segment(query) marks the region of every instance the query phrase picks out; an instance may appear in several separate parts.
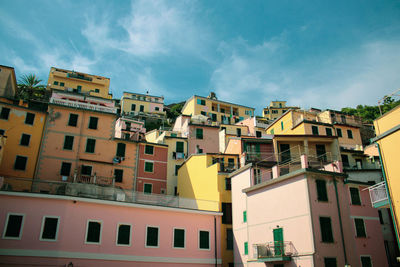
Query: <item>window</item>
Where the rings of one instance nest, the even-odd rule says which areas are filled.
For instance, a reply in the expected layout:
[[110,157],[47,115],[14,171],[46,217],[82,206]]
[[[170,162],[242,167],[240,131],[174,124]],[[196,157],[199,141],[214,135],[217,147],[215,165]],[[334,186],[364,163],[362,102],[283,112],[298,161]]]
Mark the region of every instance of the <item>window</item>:
[[248,242],[244,242],[244,255],[248,255]]
[[77,91],[80,92],[81,92],[82,88],[82,86],[78,85],[77,87]]
[[0,130],[0,135],[5,135],[5,130],[1,129]]
[[140,105],[140,112],[144,112],[144,106],[142,105]]
[[26,169],[26,165],[27,161],[28,158],[24,156],[16,156],[16,159],[14,165],[14,169],[19,170],[24,170]]
[[379,209],[378,208],[378,212],[380,224],[384,224],[382,213],[383,212]]
[[197,128],[196,131],[196,139],[203,139],[203,129],[199,128]]
[[225,178],[225,190],[231,190],[231,178]]
[[343,165],[343,167],[350,167],[350,165],[348,155],[342,154],[341,157]]
[[330,128],[326,128],[326,135],[328,136],[332,136],[332,129]]
[[155,107],[155,111],[159,111],[161,109],[159,107]]
[[103,224],[99,221],[91,221],[89,220],[87,224],[86,237],[86,243],[93,244],[100,244],[101,242],[101,224]]
[[89,177],[92,173],[92,166],[84,165],[82,165],[81,170],[81,174],[84,175],[89,175]]
[[184,151],[184,142],[178,142],[180,141],[176,142],[176,152],[181,153],[185,152]]
[[117,245],[126,246],[130,246],[131,244],[131,238],[130,240],[131,234],[131,225],[125,224],[118,224],[117,231]]
[[312,134],[315,135],[319,135],[318,126],[312,126]]
[[317,193],[317,197],[318,201],[328,201],[328,197],[327,193],[326,182],[325,180],[316,180]]
[[354,205],[361,205],[361,201],[360,197],[359,190],[358,188],[350,187],[351,204]]
[[361,256],[361,266],[364,267],[372,267],[372,261],[370,256]]
[[88,138],[86,144],[86,148],[85,152],[90,153],[94,153],[95,149],[95,145],[96,141],[97,140],[93,139]]
[[40,239],[42,241],[56,241],[57,239],[58,233],[59,217],[53,216],[47,216],[43,217],[41,232]]
[[353,139],[353,135],[351,130],[347,130],[347,134],[349,139]]
[[60,82],[60,86],[64,86],[66,84],[64,82]]
[[30,137],[32,137],[28,134],[22,134],[20,141],[20,145],[23,146],[29,146],[30,141]]
[[10,111],[10,109],[8,108],[3,107],[0,114],[0,119],[8,120]]
[[159,227],[157,227],[147,226],[146,233],[146,247],[158,247],[158,242],[159,242],[158,238],[159,232]]
[[197,99],[197,104],[202,105],[206,105],[206,104],[205,100],[201,99]]
[[27,112],[25,120],[25,124],[32,125],[33,125],[35,117],[35,114]]
[[201,230],[199,232],[199,249],[210,249],[209,236],[209,231],[205,231]]
[[121,157],[125,157],[125,154],[126,144],[122,143],[117,143],[117,147],[116,156]]
[[93,91],[96,93],[100,93],[100,89],[97,89],[97,88]]
[[278,114],[278,110],[272,110],[272,114]]
[[152,192],[152,184],[146,183],[144,183],[144,193],[147,194],[151,194]]
[[178,175],[178,171],[181,165],[175,165],[175,175],[177,176]]
[[337,265],[336,258],[324,258],[324,267],[337,267]]
[[261,136],[262,138],[262,132],[258,131],[256,131],[256,137],[260,138]]
[[337,135],[338,137],[342,137],[342,130],[338,128],[336,129]]
[[222,207],[222,209],[221,209],[223,213],[222,219],[222,223],[225,224],[232,224],[232,203],[221,203]]
[[59,85],[59,82],[58,81],[54,81],[53,84],[55,85]]
[[69,176],[70,174],[70,172],[72,164],[69,162],[62,162],[60,171],[60,175],[65,176]]
[[98,118],[96,117],[90,117],[89,121],[89,125],[88,128],[91,129],[97,129],[98,123]]
[[121,169],[114,169],[114,174],[115,182],[120,182],[120,184],[123,180],[123,170]]
[[135,111],[136,109],[136,104],[131,104],[131,111]]
[[243,222],[246,223],[247,221],[247,211],[243,211]]
[[145,145],[145,154],[153,155],[154,153],[154,146],[150,145]]
[[71,114],[73,113],[69,114],[69,117],[68,126],[71,126],[76,127],[77,125],[78,118],[78,114]]
[[8,239],[21,239],[22,235],[22,231],[24,222],[24,215],[22,214],[8,213],[3,234],[3,238]]
[[319,218],[320,222],[321,234],[322,242],[331,243],[334,241],[333,238],[332,228],[331,223],[331,218],[329,217],[321,217]]
[[173,247],[176,248],[185,248],[185,231],[184,229],[180,229],[174,228],[174,240]]
[[281,123],[281,130],[284,130],[284,124],[282,120]]
[[72,150],[73,148],[74,136],[70,136],[66,135],[64,139],[64,144],[63,149],[66,150]]
[[226,237],[227,235],[226,243],[227,241],[226,245],[226,249],[229,250],[233,250],[233,232],[231,228],[227,228],[226,231]]
[[239,128],[236,129],[237,135],[239,138],[241,135],[241,129]]
[[264,110],[264,114],[269,114],[269,110]]
[[145,164],[145,166],[144,171],[147,172],[153,172],[154,170],[154,164],[155,163],[146,161]]
[[217,114],[211,113],[211,117],[212,121],[216,122],[217,120]]
[[207,116],[207,113],[203,111],[199,112],[202,114],[200,115]]
[[356,231],[356,237],[365,237],[367,236],[366,233],[365,227],[364,220],[359,218],[355,218],[354,220]]

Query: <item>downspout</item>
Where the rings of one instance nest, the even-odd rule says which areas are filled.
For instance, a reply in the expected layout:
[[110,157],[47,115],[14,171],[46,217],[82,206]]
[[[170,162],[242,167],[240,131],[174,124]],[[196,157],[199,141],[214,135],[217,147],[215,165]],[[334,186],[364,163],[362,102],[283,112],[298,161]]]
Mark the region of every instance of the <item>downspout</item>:
[[137,187],[137,176],[138,172],[139,156],[139,142],[135,143],[137,144],[136,151],[136,157],[135,172],[133,184],[133,192],[135,192]]
[[348,261],[346,251],[345,243],[344,239],[343,228],[341,214],[339,203],[338,194],[337,185],[335,177],[333,175],[333,181],[335,189],[336,198],[338,213],[340,228],[342,243],[344,256],[345,262],[346,267],[348,265]]
[[376,143],[378,150],[380,161],[382,172],[385,182],[386,185],[385,186],[388,198],[390,210],[395,231],[397,243],[399,248],[400,248],[399,235],[395,215],[394,217],[392,202],[390,195],[389,188],[388,190],[388,185],[386,173],[383,163],[383,160],[379,143],[377,141]]
[[215,258],[215,267],[217,267],[218,258],[217,255],[217,240],[216,225],[216,218],[214,215],[214,242]]

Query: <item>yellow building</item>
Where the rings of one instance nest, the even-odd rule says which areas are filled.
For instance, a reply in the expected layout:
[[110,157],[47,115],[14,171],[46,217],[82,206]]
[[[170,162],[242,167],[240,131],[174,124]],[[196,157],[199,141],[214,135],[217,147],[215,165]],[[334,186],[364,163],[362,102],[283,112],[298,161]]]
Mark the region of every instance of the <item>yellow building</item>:
[[146,141],[148,142],[164,144],[168,145],[168,150],[167,173],[167,195],[177,195],[177,186],[178,171],[179,167],[183,164],[188,155],[188,151],[187,138],[182,136],[181,132],[165,131],[161,131],[156,129],[147,133],[146,134]]
[[93,96],[109,99],[112,99],[112,94],[109,93],[110,79],[105,77],[83,73],[74,71],[51,67],[48,80],[47,89],[49,90],[51,89],[66,90],[70,92],[87,93]]
[[165,116],[167,114],[164,110],[164,96],[153,96],[146,94],[140,94],[136,93],[124,92],[121,101],[121,111],[126,115],[143,115],[148,114]]
[[[35,171],[44,126],[47,112],[39,111],[28,108],[26,102],[25,104],[20,101],[21,106],[10,100],[0,99],[0,133],[6,137],[6,144],[4,148],[2,160],[0,166],[0,176],[5,176],[5,183],[10,184],[13,190],[22,191],[30,188]],[[25,178],[20,180],[14,179],[6,179],[9,178]]]
[[181,111],[183,115],[189,115],[193,116],[198,115],[203,115],[209,117],[211,121],[218,122],[222,124],[234,124],[240,121],[250,117],[254,116],[254,108],[217,100],[217,99],[213,93],[208,97],[204,97],[195,95],[186,101],[184,106]]
[[[392,213],[398,244],[400,248],[399,240],[400,214],[400,179],[399,181],[400,173],[399,157],[400,137],[400,106],[397,107],[388,112],[374,121],[374,125],[376,133],[376,137],[370,141],[375,142],[378,146],[380,157],[382,164],[383,175],[386,181],[381,184],[383,185],[378,184],[372,187],[370,191],[372,203],[375,207],[379,208],[383,207],[384,208],[389,206]],[[386,190],[384,185],[386,182]]]
[[15,68],[6,66],[0,65],[0,97],[14,97],[15,94],[17,90],[17,83],[14,69]]
[[286,101],[271,101],[269,107],[264,108],[262,116],[270,120],[274,120],[276,119],[285,113],[287,110],[292,109],[299,109],[299,107],[292,107],[286,106]]
[[227,267],[233,265],[233,245],[232,222],[232,213],[230,179],[228,175],[238,167],[238,156],[226,154],[209,154],[194,154],[189,157],[178,170],[178,192],[179,196],[185,198],[196,199],[198,208],[207,210],[220,211],[224,213],[222,220],[221,233],[222,266]]

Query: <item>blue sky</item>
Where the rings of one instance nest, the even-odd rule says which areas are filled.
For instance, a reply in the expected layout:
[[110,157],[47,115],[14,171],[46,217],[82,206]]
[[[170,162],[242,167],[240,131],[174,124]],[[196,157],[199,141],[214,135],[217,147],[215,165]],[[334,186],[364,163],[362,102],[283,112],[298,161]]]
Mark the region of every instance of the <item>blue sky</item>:
[[289,105],[334,109],[361,104],[375,105],[381,97],[400,88],[400,1],[284,1],[221,1],[154,1],[150,0],[128,1],[77,1],[3,0],[0,6],[0,64],[15,67],[17,76],[35,72],[46,84],[50,67],[54,66],[109,77],[114,97],[119,98],[124,91],[143,93],[148,90],[152,95],[164,95],[166,104],[185,100],[194,94],[206,96],[213,90],[221,100],[255,107],[257,115],[272,100],[287,100]]

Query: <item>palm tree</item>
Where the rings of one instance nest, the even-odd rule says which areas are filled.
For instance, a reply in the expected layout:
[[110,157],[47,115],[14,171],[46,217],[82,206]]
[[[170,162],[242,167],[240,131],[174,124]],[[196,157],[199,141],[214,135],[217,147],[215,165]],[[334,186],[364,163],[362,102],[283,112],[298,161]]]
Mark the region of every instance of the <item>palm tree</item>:
[[38,99],[36,98],[42,99],[45,95],[45,86],[40,84],[42,80],[37,78],[35,74],[30,74],[26,75],[26,74],[21,76],[21,77],[18,81],[18,87],[17,98],[25,100],[29,100],[33,98]]

